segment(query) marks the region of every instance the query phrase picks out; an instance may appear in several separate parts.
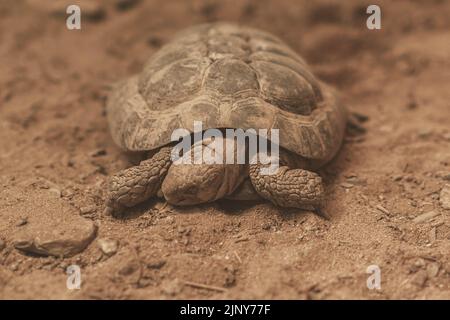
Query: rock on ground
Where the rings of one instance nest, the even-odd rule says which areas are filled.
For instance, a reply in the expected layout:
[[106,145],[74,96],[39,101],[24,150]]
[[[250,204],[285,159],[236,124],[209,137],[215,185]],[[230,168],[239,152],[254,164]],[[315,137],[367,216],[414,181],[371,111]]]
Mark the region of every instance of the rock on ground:
[[118,242],[118,241],[113,239],[101,238],[103,239],[98,239],[97,243],[100,249],[105,255],[110,256],[114,255],[117,252],[119,243]]
[[15,248],[23,252],[41,255],[63,257],[71,256],[84,250],[91,241],[95,238],[96,232],[96,227],[92,221],[80,217],[76,210],[61,200],[55,199],[47,199],[41,195],[31,197],[35,201],[26,201],[13,208],[16,214],[27,215],[27,224],[16,227],[16,231],[12,237],[12,241]]

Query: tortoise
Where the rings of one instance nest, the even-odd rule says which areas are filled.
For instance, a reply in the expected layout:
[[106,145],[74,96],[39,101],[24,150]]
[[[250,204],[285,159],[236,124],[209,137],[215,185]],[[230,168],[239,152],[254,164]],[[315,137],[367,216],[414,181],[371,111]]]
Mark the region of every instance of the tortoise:
[[[181,32],[152,56],[145,65],[141,73],[117,84],[108,98],[107,107],[107,117],[112,137],[115,143],[127,151],[148,152],[148,159],[111,177],[108,183],[106,206],[106,213],[117,214],[152,197],[164,197],[171,205],[192,205],[209,202],[228,197],[232,199],[245,200],[260,198],[266,199],[278,206],[285,207],[321,209],[324,199],[324,190],[321,177],[314,171],[330,161],[338,151],[343,141],[347,118],[346,109],[342,106],[334,89],[317,79],[311,72],[305,61],[279,38],[264,31],[230,23],[221,22],[198,25]],[[188,132],[194,133],[194,120],[202,121],[204,129],[278,129],[281,166],[274,175],[261,175],[262,163],[232,164],[197,164],[171,165],[172,133],[179,128],[185,128]],[[206,147],[211,141],[196,141]]]

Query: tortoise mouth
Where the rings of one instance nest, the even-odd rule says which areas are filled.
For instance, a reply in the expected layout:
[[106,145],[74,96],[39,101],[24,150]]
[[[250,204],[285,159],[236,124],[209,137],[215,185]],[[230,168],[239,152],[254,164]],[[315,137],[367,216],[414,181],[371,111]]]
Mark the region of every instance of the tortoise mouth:
[[198,199],[194,198],[180,197],[182,198],[178,198],[175,202],[172,198],[172,201],[174,201],[176,205],[191,205],[198,204]]
[[173,205],[182,206],[186,206],[199,204],[205,202],[200,199],[195,195],[190,196],[182,195],[178,192],[173,192],[175,193],[164,194],[164,196],[167,202]]

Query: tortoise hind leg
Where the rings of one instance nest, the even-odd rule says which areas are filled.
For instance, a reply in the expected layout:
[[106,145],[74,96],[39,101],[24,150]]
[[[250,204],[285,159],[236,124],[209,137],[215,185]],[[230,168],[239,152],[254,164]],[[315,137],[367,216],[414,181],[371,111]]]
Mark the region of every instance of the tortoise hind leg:
[[120,214],[125,208],[134,206],[156,195],[159,190],[164,179],[171,164],[171,147],[163,147],[152,158],[142,161],[139,165],[124,170],[111,177],[108,186],[106,201],[106,206],[105,213],[113,215]]
[[260,171],[262,165],[258,164],[251,164],[249,172],[250,178],[253,185],[258,194],[278,206],[283,207],[291,207],[305,209],[312,207],[317,210],[322,206],[324,198],[324,190],[321,177],[317,174],[313,172],[301,169],[291,169],[286,166],[279,167],[275,173],[262,175]]

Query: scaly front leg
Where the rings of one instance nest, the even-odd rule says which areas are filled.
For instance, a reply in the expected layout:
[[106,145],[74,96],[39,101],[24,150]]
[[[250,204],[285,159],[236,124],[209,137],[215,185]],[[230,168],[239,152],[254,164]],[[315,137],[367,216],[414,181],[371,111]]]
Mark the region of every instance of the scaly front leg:
[[165,147],[159,150],[152,158],[142,161],[139,165],[124,170],[111,177],[108,186],[106,201],[106,206],[105,213],[115,215],[120,214],[125,208],[134,206],[156,195],[159,190],[171,164],[171,148]]
[[301,169],[291,169],[286,166],[279,167],[275,173],[262,175],[260,171],[262,166],[259,164],[251,164],[249,172],[250,178],[253,185],[258,194],[278,206],[283,207],[291,207],[305,209],[311,206],[319,210],[324,199],[324,190],[321,177],[317,174],[313,172]]

